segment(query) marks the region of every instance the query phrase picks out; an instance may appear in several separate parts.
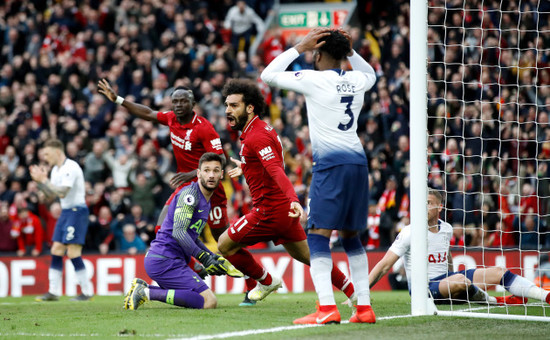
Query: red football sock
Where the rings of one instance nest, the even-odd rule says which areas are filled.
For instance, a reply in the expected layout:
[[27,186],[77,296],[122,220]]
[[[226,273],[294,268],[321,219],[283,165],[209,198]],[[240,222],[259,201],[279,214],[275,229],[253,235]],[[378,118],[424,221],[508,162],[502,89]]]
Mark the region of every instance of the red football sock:
[[358,305],[356,307],[357,309],[357,313],[362,313],[366,312],[370,309],[372,309],[373,308],[369,305]]
[[250,291],[254,288],[255,288],[257,281],[254,279],[250,277],[249,277],[245,279],[246,291]]
[[546,301],[549,305],[550,303],[550,293],[548,293],[546,297]]
[[344,292],[349,299],[352,296],[354,292],[354,288],[353,284],[340,270],[334,262],[333,265],[331,275],[332,282],[334,286]]
[[244,249],[241,249],[234,254],[229,256],[224,256],[229,261],[238,269],[246,275],[255,280],[265,284],[266,280],[270,282],[266,284],[271,284],[271,277],[268,272],[267,275],[261,282],[260,280],[264,275],[264,268],[260,265],[256,261],[248,250]]
[[319,311],[324,312],[328,312],[333,310],[338,307],[335,306],[337,305],[319,305]]

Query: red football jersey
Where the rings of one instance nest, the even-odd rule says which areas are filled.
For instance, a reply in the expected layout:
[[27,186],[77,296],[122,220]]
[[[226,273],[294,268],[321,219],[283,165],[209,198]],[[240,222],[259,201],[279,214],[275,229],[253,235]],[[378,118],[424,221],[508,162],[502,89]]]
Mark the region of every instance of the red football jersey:
[[241,135],[241,148],[240,153],[243,173],[249,186],[254,206],[278,206],[282,204],[289,204],[293,201],[298,201],[296,194],[290,181],[284,172],[284,166],[282,144],[279,137],[273,128],[263,121],[256,115],[247,125],[244,129]]
[[[220,138],[211,123],[206,119],[195,114],[190,123],[183,125],[179,123],[175,114],[172,110],[167,112],[157,112],[157,119],[160,123],[170,128],[170,138],[177,165],[178,172],[188,172],[197,169],[200,157],[207,152],[211,152],[222,155],[223,151]],[[225,191],[221,182],[218,188],[214,193],[214,197],[223,198],[224,206],[226,203],[226,198]]]

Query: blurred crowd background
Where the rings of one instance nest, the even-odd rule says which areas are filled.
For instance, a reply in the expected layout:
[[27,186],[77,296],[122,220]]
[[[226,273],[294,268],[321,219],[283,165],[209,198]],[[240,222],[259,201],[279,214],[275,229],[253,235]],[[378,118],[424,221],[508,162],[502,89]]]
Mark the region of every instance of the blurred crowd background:
[[[97,81],[105,77],[122,97],[160,111],[171,111],[170,93],[177,85],[192,88],[197,102],[195,112],[209,120],[221,136],[226,156],[236,157],[240,148],[238,135],[227,126],[221,90],[228,78],[243,77],[257,80],[269,106],[262,118],[270,122],[281,137],[285,152],[286,171],[305,207],[311,173],[311,150],[304,97],[297,93],[270,88],[261,82],[258,75],[273,58],[297,42],[297,36],[283,37],[279,28],[263,27],[275,1],[96,0],[78,1],[20,1],[0,1],[0,188],[0,254],[36,255],[46,252],[60,208],[58,203],[46,204],[29,176],[28,165],[41,163],[40,145],[52,136],[65,142],[67,156],[81,163],[86,178],[86,199],[91,212],[85,252],[144,252],[153,238],[157,215],[171,193],[169,182],[176,170],[168,128],[135,118],[97,92]],[[550,207],[550,128],[547,121],[550,108],[550,49],[549,21],[550,4],[544,1],[522,1],[520,9],[514,1],[468,1],[464,12],[462,1],[430,1],[428,43],[429,185],[446,191],[445,213],[441,217],[455,227],[453,245],[475,247],[550,248],[550,237],[546,237]],[[369,228],[361,238],[368,249],[387,248],[410,218],[409,137],[409,13],[409,0],[359,1],[349,30],[355,50],[372,65],[378,76],[377,84],[366,95],[357,131],[364,145],[370,165]],[[245,182],[224,178],[231,222],[250,210],[251,201]],[[294,70],[312,68],[312,55],[306,52],[290,66]],[[266,29],[256,55],[246,53],[256,35]],[[238,15],[238,5],[246,9],[245,15]]]

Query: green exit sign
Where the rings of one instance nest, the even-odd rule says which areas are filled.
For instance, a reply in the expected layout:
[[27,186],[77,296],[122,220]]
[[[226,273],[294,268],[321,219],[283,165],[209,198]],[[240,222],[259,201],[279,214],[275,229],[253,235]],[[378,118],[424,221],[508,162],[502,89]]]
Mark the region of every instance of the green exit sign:
[[331,25],[331,12],[327,11],[305,11],[303,12],[285,12],[279,14],[279,25],[284,28],[290,28],[307,27],[311,28],[316,27],[327,27]]

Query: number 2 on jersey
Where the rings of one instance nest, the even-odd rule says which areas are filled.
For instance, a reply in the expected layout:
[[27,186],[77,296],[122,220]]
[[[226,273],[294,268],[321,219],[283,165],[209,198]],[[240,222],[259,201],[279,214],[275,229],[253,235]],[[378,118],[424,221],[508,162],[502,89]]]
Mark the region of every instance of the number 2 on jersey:
[[343,96],[345,97],[341,97],[340,103],[347,103],[345,112],[344,113],[350,117],[350,119],[348,123],[344,125],[344,124],[340,123],[338,127],[338,129],[343,130],[341,131],[346,131],[352,127],[354,120],[354,115],[352,109],[351,111],[351,107],[353,100],[354,96]]

